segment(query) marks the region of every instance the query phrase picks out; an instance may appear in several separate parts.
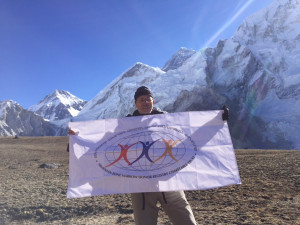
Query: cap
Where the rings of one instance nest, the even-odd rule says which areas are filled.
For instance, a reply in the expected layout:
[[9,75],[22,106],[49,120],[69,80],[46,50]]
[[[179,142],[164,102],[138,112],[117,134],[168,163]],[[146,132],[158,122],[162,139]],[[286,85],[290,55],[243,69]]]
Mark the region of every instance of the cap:
[[153,99],[153,94],[151,90],[147,87],[146,86],[142,86],[138,88],[135,93],[134,98],[136,102],[137,100],[137,98],[143,95],[147,95],[152,97]]

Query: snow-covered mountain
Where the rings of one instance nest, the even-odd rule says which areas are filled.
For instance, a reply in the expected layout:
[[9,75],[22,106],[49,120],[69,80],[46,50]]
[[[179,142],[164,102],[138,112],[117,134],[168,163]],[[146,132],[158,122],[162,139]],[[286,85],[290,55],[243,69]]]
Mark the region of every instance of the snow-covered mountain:
[[271,5],[245,20],[234,35],[233,40],[248,48],[257,60],[262,64],[264,73],[254,77],[253,81],[249,83],[249,89],[245,101],[249,104],[244,104],[241,110],[240,118],[245,117],[247,113],[249,118],[245,120],[251,121],[251,117],[258,118],[264,122],[264,127],[260,128],[266,130],[262,135],[262,139],[278,143],[278,147],[286,147],[279,143],[285,143],[300,150],[300,140],[297,134],[300,128],[300,30],[300,4],[298,0],[277,0]]
[[[216,47],[203,49],[195,53],[187,51],[187,57],[180,57],[179,63],[172,59],[161,69],[138,63],[122,74],[90,101],[85,106],[75,119],[84,120],[121,117],[133,111],[134,107],[133,95],[137,87],[145,85],[151,88],[155,96],[156,106],[170,112],[220,109],[223,104],[229,105],[231,113],[230,126],[235,147],[250,148],[269,148],[300,149],[300,140],[297,135],[300,125],[300,13],[300,3],[296,0],[275,0],[271,5],[245,20],[231,39],[219,41]],[[181,54],[175,54],[173,59]]]
[[13,101],[9,100],[10,101],[0,101],[0,136],[12,136],[16,135],[25,136],[52,136],[57,134],[57,128],[53,125],[46,121],[40,116],[30,111],[24,109],[20,105]]
[[85,102],[66,92],[56,91],[34,106],[30,107],[33,112],[24,109],[14,101],[6,101],[0,102],[0,135],[65,135],[67,131],[67,123],[71,120],[86,120],[123,117],[135,109],[133,97],[136,88],[144,84],[152,89],[157,107],[170,112],[220,109],[223,103],[230,107],[230,117],[229,124],[235,148],[267,148],[300,149],[300,140],[297,135],[300,127],[300,5],[298,0],[275,0],[271,5],[246,19],[230,40],[220,40],[216,47],[203,49],[197,52],[181,47],[162,68],[155,68],[141,63],[137,63],[113,81],[81,109]]
[[60,90],[55,90],[54,92],[49,95],[48,95],[41,101],[37,104],[30,107],[27,109],[38,114],[44,118],[49,120],[51,121],[60,120],[73,117],[77,115],[86,103],[87,102],[77,97],[66,91]]
[[196,51],[191,49],[188,49],[184,47],[181,47],[162,68],[162,70],[166,72],[169,70],[173,70],[178,68],[183,65],[184,62],[194,54],[196,53]]
[[27,110],[22,107],[14,101],[0,101],[0,136],[7,136],[16,135],[25,136],[42,136],[67,135],[67,125],[73,116],[76,116],[86,103],[86,102],[65,91],[56,90],[51,94],[46,97],[36,105],[32,106]]
[[154,68],[144,64],[140,63],[136,63],[135,65],[113,81],[107,86],[94,98],[88,102],[75,119],[76,120],[92,120],[106,118],[115,118],[126,114],[128,110],[132,111],[134,108],[133,94],[135,94],[131,92],[136,88],[138,84],[145,83],[154,83],[161,76],[166,73],[159,68]]

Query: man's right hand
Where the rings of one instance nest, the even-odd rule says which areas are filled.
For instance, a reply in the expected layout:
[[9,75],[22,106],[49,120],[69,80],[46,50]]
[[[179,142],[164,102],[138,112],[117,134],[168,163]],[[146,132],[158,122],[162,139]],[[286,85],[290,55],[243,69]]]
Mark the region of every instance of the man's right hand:
[[76,135],[76,131],[75,133],[70,127],[69,130],[68,134],[71,135]]

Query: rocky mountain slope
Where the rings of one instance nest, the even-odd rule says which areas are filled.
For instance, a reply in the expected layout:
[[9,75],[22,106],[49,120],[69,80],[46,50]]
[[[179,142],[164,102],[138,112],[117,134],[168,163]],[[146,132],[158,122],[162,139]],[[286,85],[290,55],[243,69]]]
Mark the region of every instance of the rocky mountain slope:
[[13,101],[0,101],[0,136],[12,136],[16,135],[27,136],[52,136],[57,134],[57,128],[49,122],[45,120],[40,116],[32,112],[25,109],[15,102]]

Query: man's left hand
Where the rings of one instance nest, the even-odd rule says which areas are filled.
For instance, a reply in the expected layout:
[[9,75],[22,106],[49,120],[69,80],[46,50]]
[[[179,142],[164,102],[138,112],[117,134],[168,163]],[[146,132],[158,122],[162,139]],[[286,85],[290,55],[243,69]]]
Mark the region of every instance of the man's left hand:
[[223,111],[222,118],[224,121],[228,121],[229,119],[229,108],[225,105],[221,108]]

